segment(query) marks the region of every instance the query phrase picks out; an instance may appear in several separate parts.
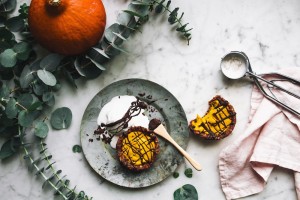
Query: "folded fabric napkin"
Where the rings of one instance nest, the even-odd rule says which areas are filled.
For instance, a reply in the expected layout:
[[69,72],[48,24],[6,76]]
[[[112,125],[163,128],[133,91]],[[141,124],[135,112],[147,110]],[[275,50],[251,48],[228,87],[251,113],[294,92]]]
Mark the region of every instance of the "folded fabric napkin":
[[[220,153],[219,166],[221,185],[227,199],[234,199],[261,192],[263,189],[274,166],[279,166],[294,171],[295,186],[298,199],[300,199],[300,118],[292,114],[273,103],[264,97],[258,89],[254,87],[252,92],[251,103],[251,108],[249,120],[246,130],[242,133],[235,133],[242,135],[235,142],[227,147]],[[299,112],[300,110],[300,100],[278,90],[271,88],[272,93],[281,101],[282,101]],[[276,81],[277,84],[299,95],[300,93],[300,87],[285,81]],[[296,68],[281,70],[280,73],[287,75],[291,77],[299,78],[300,73],[300,69]],[[264,78],[269,79],[276,79],[276,77],[267,74]],[[264,84],[266,91],[270,90]]]

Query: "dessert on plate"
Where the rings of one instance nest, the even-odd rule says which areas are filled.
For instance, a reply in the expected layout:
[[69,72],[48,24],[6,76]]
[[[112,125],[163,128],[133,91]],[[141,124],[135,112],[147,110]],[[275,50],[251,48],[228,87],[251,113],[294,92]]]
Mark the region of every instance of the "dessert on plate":
[[231,134],[235,126],[236,122],[236,113],[232,105],[228,101],[221,97],[222,96],[216,95],[213,99],[209,101],[209,108],[205,115],[202,117],[198,115],[196,118],[190,121],[189,128],[194,134],[199,136],[202,138],[212,140],[219,140],[224,138]]
[[137,97],[125,95],[123,96],[115,96],[111,101],[104,105],[100,112],[97,120],[98,128],[94,131],[94,135],[100,140],[111,145],[111,147],[117,149],[117,154],[121,164],[131,170],[135,171],[139,171],[147,169],[152,165],[159,151],[158,139],[154,133],[146,128],[149,124],[149,120],[145,113],[147,109],[148,105]]
[[143,127],[133,127],[129,128],[127,132],[123,133],[118,139],[116,147],[118,156],[121,164],[130,170],[137,171],[141,171],[150,168],[159,152],[159,146],[158,139],[154,133]]

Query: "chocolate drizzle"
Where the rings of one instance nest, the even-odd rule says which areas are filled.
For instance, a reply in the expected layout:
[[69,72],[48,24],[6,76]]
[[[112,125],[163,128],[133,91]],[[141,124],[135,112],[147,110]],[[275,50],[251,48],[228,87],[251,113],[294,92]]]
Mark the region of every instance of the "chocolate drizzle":
[[147,108],[147,104],[136,97],[138,99],[137,100],[131,103],[131,105],[127,111],[122,118],[114,122],[106,124],[102,123],[98,126],[97,130],[94,131],[94,135],[98,136],[99,139],[103,139],[101,140],[106,143],[110,143],[114,135],[110,133],[118,134],[121,133],[124,129],[128,128],[128,124],[130,120],[134,117],[139,115],[142,110]]
[[[211,109],[214,109],[216,112],[212,114],[213,119],[214,117],[215,122],[212,122],[208,120],[201,123],[197,125],[199,127],[196,127],[190,123],[190,128],[195,134],[207,139],[221,139],[229,135],[232,131],[235,125],[236,121],[236,114],[233,107],[230,105],[228,101],[224,99],[220,96],[216,96],[211,100],[209,102],[210,107],[206,114],[208,114]],[[203,127],[204,131],[200,132],[201,131],[195,130],[200,127]],[[197,119],[196,119],[192,121],[196,123],[198,123]],[[227,122],[229,121],[230,123]]]

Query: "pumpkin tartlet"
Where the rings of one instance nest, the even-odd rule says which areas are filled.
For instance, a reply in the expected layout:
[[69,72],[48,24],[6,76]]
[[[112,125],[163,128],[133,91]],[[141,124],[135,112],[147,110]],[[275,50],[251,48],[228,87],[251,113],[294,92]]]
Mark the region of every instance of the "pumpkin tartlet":
[[190,121],[189,127],[192,132],[196,135],[200,136],[202,138],[212,140],[219,140],[224,138],[231,134],[235,126],[236,122],[236,113],[233,107],[229,102],[218,95],[213,98],[213,99],[209,101],[209,108],[204,117],[200,117],[198,114],[195,120]]
[[135,171],[140,171],[148,169],[152,165],[156,158],[159,152],[159,146],[158,139],[155,134],[151,131],[143,127],[137,126],[139,127],[130,127],[127,132],[123,133],[119,138],[117,142],[116,148],[117,150],[117,154],[122,165],[130,170]]

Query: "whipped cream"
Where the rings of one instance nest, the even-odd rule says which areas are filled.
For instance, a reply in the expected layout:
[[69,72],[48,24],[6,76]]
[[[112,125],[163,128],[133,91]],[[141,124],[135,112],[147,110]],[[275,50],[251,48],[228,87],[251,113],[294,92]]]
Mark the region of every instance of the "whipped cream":
[[[123,95],[125,96],[118,96],[114,97],[111,101],[104,105],[100,112],[97,121],[97,123],[100,127],[103,123],[105,125],[109,124],[114,123],[122,119],[132,105],[132,103],[137,102],[137,98],[134,96]],[[128,121],[128,125],[126,128],[127,130],[127,127],[136,126],[141,126],[147,128],[149,123],[149,121],[148,117],[144,114],[145,110],[146,109],[142,109],[138,110],[132,110],[131,114],[132,118]],[[121,122],[116,124],[112,127],[107,128],[111,130],[117,127],[124,120],[121,120]],[[116,133],[111,133],[114,134]]]

